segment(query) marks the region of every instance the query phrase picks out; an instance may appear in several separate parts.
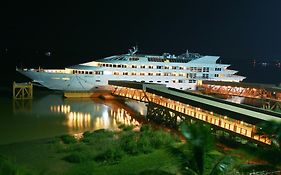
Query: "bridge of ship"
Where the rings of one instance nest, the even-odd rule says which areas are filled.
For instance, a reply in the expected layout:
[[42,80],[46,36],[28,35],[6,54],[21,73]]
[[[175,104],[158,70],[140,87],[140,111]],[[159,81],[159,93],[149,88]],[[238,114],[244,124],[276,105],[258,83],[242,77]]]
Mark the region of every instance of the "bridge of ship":
[[132,99],[148,103],[147,115],[147,119],[163,123],[172,127],[178,127],[181,122],[186,121],[200,120],[201,121],[210,124],[215,129],[224,131],[262,144],[271,144],[270,139],[265,135],[261,135],[257,133],[256,126],[259,122],[275,120],[276,121],[281,122],[281,114],[276,112],[270,111],[249,106],[230,102],[218,99],[205,95],[199,94],[194,92],[178,90],[173,88],[169,88],[164,85],[143,83],[126,81],[110,81],[108,83],[114,87],[112,94],[114,95]]

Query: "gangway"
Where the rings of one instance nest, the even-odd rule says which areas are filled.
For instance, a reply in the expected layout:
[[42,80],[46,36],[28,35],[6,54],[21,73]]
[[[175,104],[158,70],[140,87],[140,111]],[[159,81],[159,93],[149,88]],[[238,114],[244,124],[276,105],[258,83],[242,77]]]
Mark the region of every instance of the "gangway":
[[140,101],[148,103],[147,118],[150,120],[161,122],[173,127],[178,127],[182,121],[199,120],[209,124],[214,128],[226,131],[235,135],[237,135],[256,142],[266,144],[271,144],[271,140],[266,135],[262,135],[257,133],[256,125],[261,122],[266,121],[274,121],[281,122],[281,114],[276,112],[266,110],[246,105],[229,102],[209,96],[195,93],[190,91],[184,91],[167,87],[164,85],[125,81],[109,81],[110,85],[114,86],[115,90],[111,93],[115,95]]

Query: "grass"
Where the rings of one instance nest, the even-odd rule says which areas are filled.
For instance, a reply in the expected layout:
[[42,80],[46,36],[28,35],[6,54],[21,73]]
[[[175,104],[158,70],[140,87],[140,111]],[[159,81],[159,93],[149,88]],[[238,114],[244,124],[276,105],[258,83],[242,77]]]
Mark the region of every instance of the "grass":
[[[80,140],[68,135],[53,138],[0,146],[0,154],[6,157],[0,157],[0,174],[17,174],[14,172],[20,172],[19,175],[71,175],[89,175],[93,174],[97,175],[110,174],[180,174],[182,163],[179,158],[168,151],[167,147],[178,147],[184,145],[178,137],[162,130],[155,130],[146,124],[139,132],[133,131],[133,128],[129,126],[120,126],[124,130],[120,132],[114,132],[107,130],[100,130],[92,132],[85,132]],[[252,154],[248,152],[252,149],[241,148],[224,150],[220,146],[206,160],[206,172],[210,172],[213,165],[225,155],[232,155],[236,157],[235,164],[243,165],[245,169],[250,169],[247,163],[262,159],[258,155],[256,151]]]

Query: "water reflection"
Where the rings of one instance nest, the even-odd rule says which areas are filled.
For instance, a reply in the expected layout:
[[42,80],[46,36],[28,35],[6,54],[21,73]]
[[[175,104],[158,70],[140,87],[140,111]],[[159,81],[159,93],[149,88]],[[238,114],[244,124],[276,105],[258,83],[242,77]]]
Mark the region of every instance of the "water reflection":
[[11,99],[5,99],[0,97],[0,103],[4,110],[0,110],[1,115],[0,116],[0,144],[4,144],[21,141],[41,138],[52,137],[58,135],[69,133],[70,134],[77,134],[89,130],[91,131],[101,129],[109,129],[116,130],[120,124],[133,125],[139,125],[140,123],[132,117],[136,112],[128,107],[125,103],[111,100],[107,101],[100,99],[89,99],[85,98],[69,99],[62,98],[61,94],[46,94],[39,96],[35,96],[33,100],[24,100],[14,101]]

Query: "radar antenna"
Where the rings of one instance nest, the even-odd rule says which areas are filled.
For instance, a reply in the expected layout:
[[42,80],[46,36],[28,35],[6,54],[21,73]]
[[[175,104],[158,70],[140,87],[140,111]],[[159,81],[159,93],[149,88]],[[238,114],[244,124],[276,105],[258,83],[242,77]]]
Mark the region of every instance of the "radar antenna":
[[133,49],[129,49],[129,53],[130,55],[134,55],[138,50],[138,46],[134,46]]

